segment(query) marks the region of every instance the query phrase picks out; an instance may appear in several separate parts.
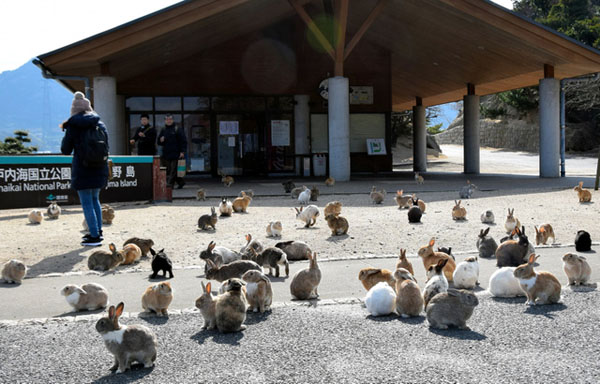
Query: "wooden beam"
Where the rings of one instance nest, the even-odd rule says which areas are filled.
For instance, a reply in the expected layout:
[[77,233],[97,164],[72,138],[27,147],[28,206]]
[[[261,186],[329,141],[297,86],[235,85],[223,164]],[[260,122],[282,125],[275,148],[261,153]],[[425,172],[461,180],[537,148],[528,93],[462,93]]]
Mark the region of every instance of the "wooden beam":
[[544,65],[544,78],[554,78],[554,67],[553,65],[545,64]]
[[467,84],[467,95],[474,95],[476,94],[475,85],[476,84],[468,83]]
[[331,44],[323,34],[318,27],[306,12],[301,5],[298,4],[296,0],[288,0],[290,4],[296,11],[300,17],[304,22],[307,26],[309,30],[313,33],[321,45],[333,60],[335,61],[335,53],[333,48]]
[[338,0],[336,5],[336,24],[336,40],[335,63],[335,67],[334,76],[343,76],[344,53],[345,39],[347,27],[348,9],[348,0]]
[[418,106],[422,106],[423,104],[422,98],[418,96],[416,97],[415,98],[415,105]]
[[380,0],[377,4],[373,9],[349,43],[345,48],[344,59],[348,57],[365,33],[369,28],[388,2],[390,0]]

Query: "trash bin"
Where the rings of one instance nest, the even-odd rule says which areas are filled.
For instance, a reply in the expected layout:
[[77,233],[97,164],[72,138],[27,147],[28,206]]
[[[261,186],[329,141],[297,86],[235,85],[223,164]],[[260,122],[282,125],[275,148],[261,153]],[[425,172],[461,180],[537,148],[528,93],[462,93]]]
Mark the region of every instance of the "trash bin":
[[313,155],[313,172],[314,176],[326,176],[327,170],[327,158],[326,154],[322,153],[316,153],[314,154]]

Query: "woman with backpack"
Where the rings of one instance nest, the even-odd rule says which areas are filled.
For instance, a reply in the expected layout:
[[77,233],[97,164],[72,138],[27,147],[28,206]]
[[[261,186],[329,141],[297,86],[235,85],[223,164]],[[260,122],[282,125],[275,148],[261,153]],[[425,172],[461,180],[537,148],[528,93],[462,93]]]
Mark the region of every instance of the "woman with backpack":
[[61,152],[65,155],[73,154],[71,170],[71,187],[77,191],[90,234],[84,236],[81,245],[86,246],[98,246],[102,244],[102,213],[99,198],[100,190],[107,185],[108,177],[108,134],[105,126],[98,115],[92,110],[90,102],[81,92],[75,92],[71,108],[71,117],[61,125],[66,131],[61,144]]

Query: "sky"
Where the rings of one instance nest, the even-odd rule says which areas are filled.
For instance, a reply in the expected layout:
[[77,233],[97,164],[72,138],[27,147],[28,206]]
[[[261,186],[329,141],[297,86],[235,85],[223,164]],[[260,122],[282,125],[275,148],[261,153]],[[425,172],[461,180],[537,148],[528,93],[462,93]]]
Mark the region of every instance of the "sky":
[[[107,30],[171,5],[180,1],[173,0],[0,0],[0,13],[3,17],[0,22],[0,72],[16,69],[37,56],[57,49]],[[493,0],[506,8],[512,8],[512,0]]]

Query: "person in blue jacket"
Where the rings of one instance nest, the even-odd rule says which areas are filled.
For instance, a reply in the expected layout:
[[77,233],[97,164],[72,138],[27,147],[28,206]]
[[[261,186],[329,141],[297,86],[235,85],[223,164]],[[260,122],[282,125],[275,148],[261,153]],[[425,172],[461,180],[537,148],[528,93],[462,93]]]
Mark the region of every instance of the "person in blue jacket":
[[173,188],[174,184],[177,183],[180,190],[185,184],[183,178],[177,177],[177,163],[179,159],[184,159],[187,146],[187,141],[185,135],[184,130],[175,123],[172,114],[167,114],[165,117],[165,127],[160,133],[157,140],[157,144],[162,147],[161,162],[161,166],[166,167],[167,173],[167,186]]
[[90,101],[80,92],[75,92],[71,108],[71,117],[61,125],[65,133],[61,145],[61,152],[65,155],[73,154],[71,169],[71,186],[78,194],[90,233],[83,237],[82,246],[97,246],[102,244],[103,237],[102,230],[102,213],[99,198],[100,190],[107,186],[108,176],[108,165],[97,167],[86,167],[81,159],[84,149],[82,143],[82,133],[87,129],[100,128],[108,139],[108,135],[105,125],[91,107]]

